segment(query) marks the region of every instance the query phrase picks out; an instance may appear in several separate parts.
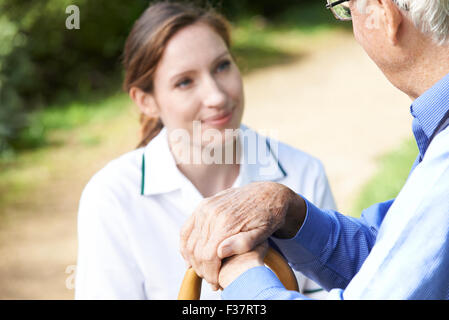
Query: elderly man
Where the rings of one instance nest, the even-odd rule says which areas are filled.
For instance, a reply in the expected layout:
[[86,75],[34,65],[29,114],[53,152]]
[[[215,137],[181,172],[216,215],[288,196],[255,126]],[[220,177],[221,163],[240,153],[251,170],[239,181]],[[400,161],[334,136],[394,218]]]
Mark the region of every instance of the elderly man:
[[344,299],[449,299],[449,157],[449,45],[449,0],[328,0],[328,6],[340,20],[353,20],[355,38],[392,83],[412,99],[413,132],[419,149],[419,154],[406,183],[396,199],[375,205],[365,210],[360,219],[350,218],[333,211],[324,211],[280,184],[263,182],[223,192],[214,197],[204,200],[184,226],[181,235],[181,254],[198,274],[214,286],[224,288],[222,295],[225,299],[298,299],[306,298],[299,293],[286,290],[272,272],[262,264],[266,239],[270,237],[293,267],[317,282],[329,291],[329,298]]

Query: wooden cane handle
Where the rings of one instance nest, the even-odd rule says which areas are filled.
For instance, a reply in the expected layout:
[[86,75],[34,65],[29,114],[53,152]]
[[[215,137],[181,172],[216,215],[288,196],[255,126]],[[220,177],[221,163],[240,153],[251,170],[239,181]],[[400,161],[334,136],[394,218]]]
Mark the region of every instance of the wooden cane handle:
[[[290,290],[299,291],[297,280],[292,270],[286,261],[278,252],[271,248],[269,248],[264,260],[264,262],[276,275],[285,287],[286,289]],[[178,300],[200,300],[202,279],[198,276],[192,268],[189,268],[184,277],[178,296]]]

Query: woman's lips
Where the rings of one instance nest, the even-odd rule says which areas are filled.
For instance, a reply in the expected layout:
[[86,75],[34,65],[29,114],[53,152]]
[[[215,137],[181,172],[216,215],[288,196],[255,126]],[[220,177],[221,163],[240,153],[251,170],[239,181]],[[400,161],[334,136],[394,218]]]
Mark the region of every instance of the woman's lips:
[[227,112],[216,116],[210,117],[202,121],[204,122],[204,123],[215,126],[221,126],[227,124],[232,119],[233,111],[233,110]]

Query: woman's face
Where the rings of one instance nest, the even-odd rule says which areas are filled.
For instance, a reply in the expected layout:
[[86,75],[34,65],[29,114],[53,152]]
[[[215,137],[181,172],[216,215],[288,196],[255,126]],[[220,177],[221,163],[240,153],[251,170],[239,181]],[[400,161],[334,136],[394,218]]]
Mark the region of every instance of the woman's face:
[[197,23],[181,30],[170,39],[155,72],[153,98],[159,115],[169,134],[176,129],[185,129],[192,137],[193,133],[193,124],[196,120],[196,125],[201,124],[202,135],[207,129],[216,129],[224,136],[224,129],[238,129],[242,120],[244,100],[242,80],[241,75],[223,39],[210,27],[202,23]]

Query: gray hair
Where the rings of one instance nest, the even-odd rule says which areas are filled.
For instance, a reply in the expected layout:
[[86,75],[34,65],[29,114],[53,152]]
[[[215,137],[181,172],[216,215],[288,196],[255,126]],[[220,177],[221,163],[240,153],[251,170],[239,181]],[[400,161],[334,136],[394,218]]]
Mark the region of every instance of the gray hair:
[[438,43],[442,45],[449,42],[449,0],[394,0],[400,8],[407,11],[407,14],[418,29],[419,28],[423,33],[430,35]]
[[[449,0],[393,0],[397,5],[411,20],[418,29],[425,34],[430,36],[440,45],[449,44]],[[359,10],[366,6],[366,0],[359,0]]]

